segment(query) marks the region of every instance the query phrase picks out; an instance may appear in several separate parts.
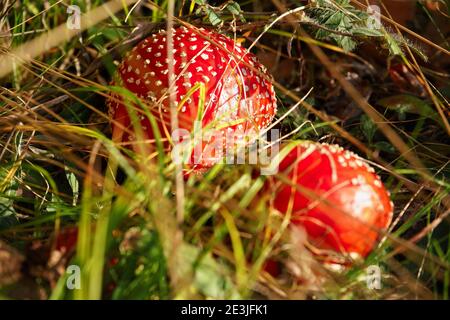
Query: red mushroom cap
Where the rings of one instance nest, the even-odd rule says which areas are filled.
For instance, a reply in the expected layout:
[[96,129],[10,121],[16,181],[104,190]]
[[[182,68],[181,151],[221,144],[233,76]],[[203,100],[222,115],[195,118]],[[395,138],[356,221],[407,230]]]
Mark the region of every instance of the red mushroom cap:
[[76,227],[67,227],[69,228],[62,229],[57,236],[54,241],[55,241],[55,249],[59,251],[70,252],[71,252],[76,249],[75,248],[77,243],[78,237],[78,228]]
[[281,162],[279,168],[281,173],[287,176],[292,184],[282,183],[276,190],[274,201],[275,208],[282,212],[287,212],[292,204],[292,223],[304,227],[313,244],[318,248],[346,254],[353,256],[365,257],[373,248],[379,237],[379,230],[385,230],[390,224],[393,213],[393,204],[390,200],[389,193],[373,169],[359,156],[336,145],[323,144],[311,142],[304,142],[294,147]]
[[267,259],[263,265],[262,268],[262,270],[266,272],[272,276],[273,277],[278,277],[281,273],[280,263],[278,261],[271,259]]
[[[257,132],[270,124],[276,112],[276,99],[274,90],[265,67],[259,63],[254,55],[231,39],[215,32],[203,29],[180,27],[173,29],[174,81],[175,102],[178,106],[179,127],[192,132],[194,120],[198,119],[200,94],[199,89],[188,95],[188,93],[198,82],[205,86],[205,100],[200,116],[202,128],[208,127],[212,130],[220,130],[224,136],[227,132],[238,130],[245,132]],[[169,96],[168,90],[169,84],[166,31],[163,30],[140,42],[125,58],[118,68],[118,76],[116,82],[134,93],[149,105],[158,121],[162,135],[171,133],[170,127]],[[126,107],[110,98],[109,103],[111,119],[130,129],[130,119]],[[153,136],[149,120],[141,115],[141,124],[147,138]],[[123,140],[133,140],[134,136],[124,135]]]

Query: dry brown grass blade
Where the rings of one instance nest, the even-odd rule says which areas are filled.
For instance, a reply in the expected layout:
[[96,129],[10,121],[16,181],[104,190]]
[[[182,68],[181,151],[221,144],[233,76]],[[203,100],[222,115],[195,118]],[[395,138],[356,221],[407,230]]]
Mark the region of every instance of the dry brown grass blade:
[[387,262],[389,266],[398,276],[402,281],[409,289],[414,296],[407,298],[413,299],[411,298],[420,299],[434,299],[433,293],[427,288],[419,281],[411,276],[410,272],[403,267],[399,262],[394,259],[389,259]]
[[[109,17],[110,15],[122,10],[124,6],[133,4],[138,0],[112,0],[104,4],[81,16],[81,21],[80,30],[67,28],[66,23],[62,24],[48,32],[43,34],[13,50],[12,50],[11,54],[4,54],[0,56],[0,78],[1,78],[9,74],[13,69],[16,62],[16,66],[22,63],[26,63],[50,49],[70,39],[81,32],[93,26]],[[20,57],[20,62],[15,61]]]
[[[414,243],[418,242],[421,239],[431,232],[445,219],[450,215],[450,209],[448,209],[448,210],[441,214],[428,225],[408,240],[409,242]],[[404,252],[406,248],[404,247],[397,247],[387,256],[391,257],[395,257],[394,256]]]
[[3,6],[0,10],[0,46],[9,47],[11,44],[11,36],[12,38],[11,32],[9,27],[9,23],[7,17],[8,12],[12,6],[14,4],[9,2],[11,0],[7,0],[3,2],[2,6]]

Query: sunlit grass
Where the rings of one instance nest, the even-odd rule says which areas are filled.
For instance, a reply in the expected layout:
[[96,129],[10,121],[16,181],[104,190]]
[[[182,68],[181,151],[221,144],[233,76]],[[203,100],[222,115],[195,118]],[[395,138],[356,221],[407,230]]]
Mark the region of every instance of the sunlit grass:
[[[320,104],[325,94],[320,85],[328,63],[307,49],[308,44],[327,53],[326,58],[368,68],[370,58],[345,50],[336,43],[310,37],[317,25],[306,24],[304,34],[291,27],[301,17],[293,15],[267,30],[272,11],[278,10],[279,1],[267,5],[269,14],[244,12],[246,24],[225,10],[214,13],[224,22],[221,30],[233,35],[233,25],[255,27],[235,36],[248,47],[262,32],[266,32],[254,46],[256,51],[270,48],[279,60],[297,63],[306,56],[307,60],[302,72],[308,73],[306,84],[279,78],[274,67],[280,117],[296,103],[302,102],[278,125],[285,134],[293,133],[283,144],[295,144],[292,140],[307,139],[339,143],[370,159],[390,190],[396,207],[394,229],[380,237],[385,239],[368,258],[343,271],[329,271],[306,250],[296,247],[295,236],[288,227],[289,215],[282,216],[271,207],[271,196],[264,191],[264,177],[255,175],[257,167],[248,165],[233,166],[217,165],[203,175],[191,175],[184,183],[184,216],[181,225],[177,219],[175,167],[162,142],[164,138],[145,103],[121,87],[109,85],[118,62],[124,52],[155,29],[165,27],[167,1],[144,2],[135,6],[133,1],[121,2],[119,8],[78,35],[59,35],[51,49],[29,45],[40,36],[65,23],[67,3],[56,1],[49,3],[25,0],[4,13],[0,9],[0,54],[14,53],[16,48],[32,48],[32,57],[27,61],[17,61],[1,71],[0,90],[0,240],[16,247],[29,263],[51,269],[48,274],[34,269],[21,277],[34,280],[53,299],[103,299],[244,298],[293,298],[374,299],[410,297],[448,299],[450,276],[449,185],[448,93],[435,87],[436,81],[447,80],[449,75],[429,76],[413,49],[403,45],[396,58],[407,65],[413,78],[425,87],[425,96],[415,97],[408,93],[390,100],[381,94],[393,94],[382,85],[388,78],[375,74],[371,79],[375,94],[367,102],[350,81],[343,79],[357,115],[351,123],[343,121]],[[145,142],[126,147],[111,132],[105,99],[110,91],[121,95],[126,102],[138,141],[145,139],[135,112],[137,104],[151,121],[156,140],[150,149]],[[53,268],[26,255],[38,247],[51,255],[55,239],[65,228],[78,227],[76,251],[57,259]],[[213,24],[212,8],[196,6],[190,1],[176,2],[176,22]],[[367,290],[364,275],[369,265],[381,265],[383,272],[383,290]],[[66,285],[68,275],[63,272],[68,264],[80,265],[82,287],[78,290],[69,290]],[[280,264],[282,273],[275,278],[262,268],[269,257]],[[103,5],[104,1],[72,1],[87,13]],[[435,44],[434,49],[447,58],[448,43]],[[9,297],[14,283],[0,289],[1,296]],[[386,71],[391,58],[375,67]],[[390,38],[383,44],[381,37],[375,44],[395,46]],[[293,69],[296,78],[306,76]],[[248,1],[240,4],[248,11]],[[271,47],[271,41],[283,44]],[[362,37],[360,41],[376,41]]]

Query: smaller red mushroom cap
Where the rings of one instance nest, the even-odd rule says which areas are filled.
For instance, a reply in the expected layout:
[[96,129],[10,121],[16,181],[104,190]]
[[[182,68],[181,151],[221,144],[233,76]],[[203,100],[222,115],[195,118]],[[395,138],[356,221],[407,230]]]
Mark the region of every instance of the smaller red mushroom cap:
[[281,269],[280,264],[278,261],[271,259],[267,259],[263,265],[262,270],[266,272],[271,275],[271,276],[276,278],[277,277],[281,274]]
[[310,142],[303,142],[294,147],[282,160],[279,167],[280,173],[288,177],[290,183],[275,183],[271,185],[275,190],[274,207],[285,214],[292,207],[292,224],[304,227],[313,245],[317,248],[353,256],[365,257],[374,247],[380,236],[380,231],[385,231],[390,224],[393,213],[393,205],[388,192],[374,170],[361,158],[355,154],[337,145],[333,145]]
[[[257,132],[267,127],[271,122],[276,112],[276,99],[271,77],[264,66],[260,64],[255,56],[230,38],[213,31],[192,27],[178,27],[173,30],[173,86],[169,89],[169,62],[167,54],[167,34],[164,29],[144,40],[132,49],[118,67],[118,75],[115,81],[144,100],[157,119],[162,135],[167,138],[171,135],[169,107],[169,91],[173,92],[178,110],[179,128],[192,131],[195,121],[199,119],[203,129],[220,131],[224,137],[231,132],[237,131],[248,133]],[[109,99],[110,118],[133,132],[129,115],[125,106],[116,99]],[[139,118],[146,138],[154,137],[148,118],[142,113]],[[135,139],[133,134],[126,134],[122,139],[131,141]],[[199,85],[203,86],[205,93],[203,98],[200,89],[194,90]],[[113,93],[112,98],[121,98]],[[204,143],[203,148],[207,148],[208,143]]]

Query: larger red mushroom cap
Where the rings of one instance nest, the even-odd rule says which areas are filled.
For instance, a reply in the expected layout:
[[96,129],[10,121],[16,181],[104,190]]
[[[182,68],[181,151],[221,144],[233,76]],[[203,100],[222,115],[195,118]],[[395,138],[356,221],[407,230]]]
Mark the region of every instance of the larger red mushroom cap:
[[[118,68],[117,83],[125,87],[147,103],[157,117],[163,135],[171,135],[169,108],[169,90],[173,90],[178,108],[179,127],[192,132],[194,120],[199,119],[203,128],[211,130],[220,130],[224,135],[232,131],[256,133],[270,124],[276,112],[276,99],[270,76],[264,66],[259,63],[254,55],[231,39],[215,32],[203,29],[179,27],[173,30],[173,62],[174,72],[173,87],[169,89],[169,62],[167,56],[167,35],[165,29],[154,34],[137,45],[125,58]],[[117,123],[130,129],[130,118],[125,106],[112,98],[109,102],[111,117]],[[149,120],[141,114],[141,124],[146,137],[153,137]],[[201,90],[192,90],[196,85],[205,88],[204,102],[202,102]],[[124,135],[123,140],[134,140],[133,135]]]
[[314,245],[318,248],[346,254],[364,257],[371,251],[379,238],[381,232],[387,229],[391,221],[393,212],[393,205],[390,200],[389,193],[373,169],[363,159],[339,146],[309,142],[305,142],[294,147],[280,163],[280,173],[288,177],[289,183],[284,182],[276,184],[274,203],[275,208],[282,212],[287,212],[292,208],[292,224],[303,226]]

